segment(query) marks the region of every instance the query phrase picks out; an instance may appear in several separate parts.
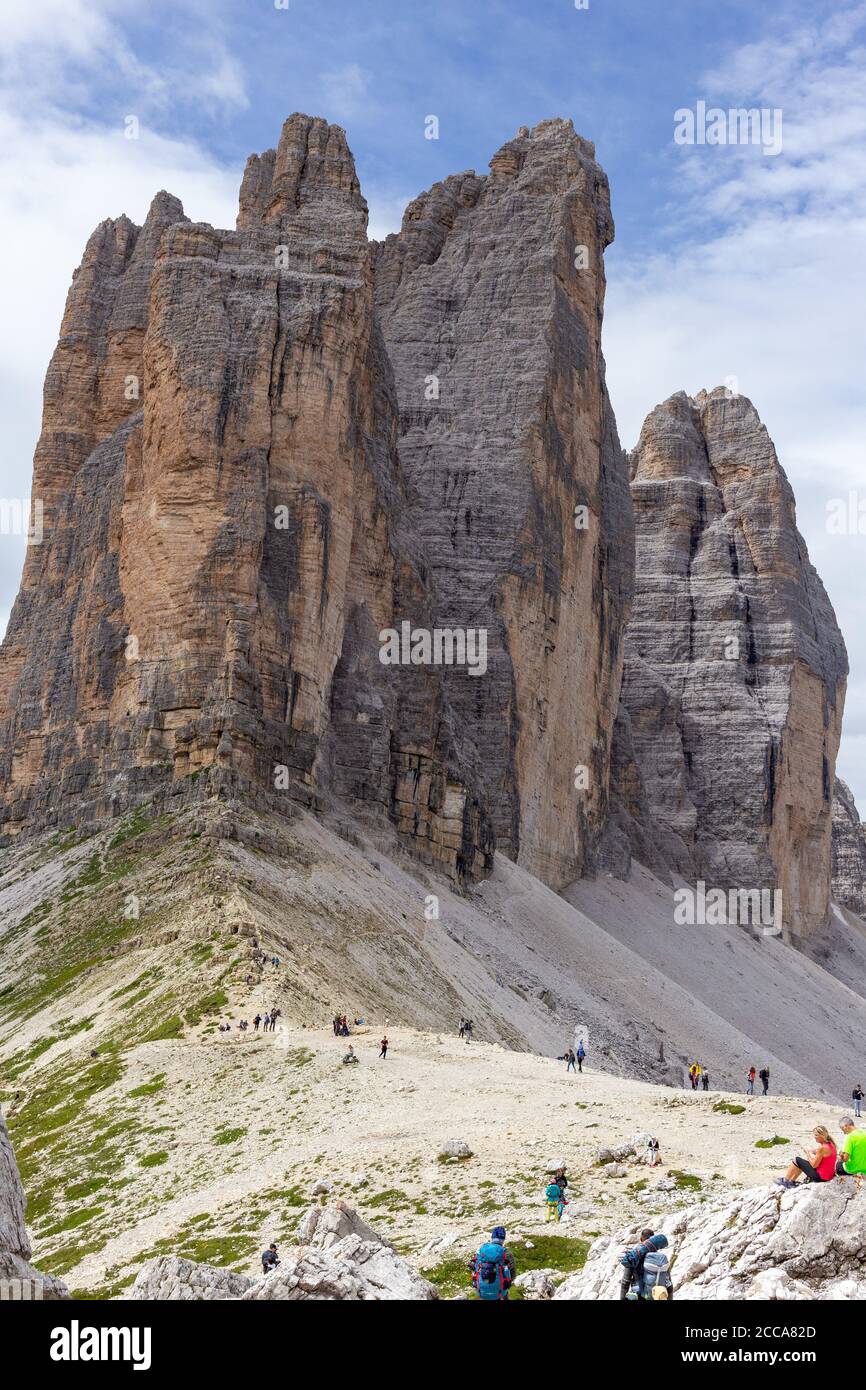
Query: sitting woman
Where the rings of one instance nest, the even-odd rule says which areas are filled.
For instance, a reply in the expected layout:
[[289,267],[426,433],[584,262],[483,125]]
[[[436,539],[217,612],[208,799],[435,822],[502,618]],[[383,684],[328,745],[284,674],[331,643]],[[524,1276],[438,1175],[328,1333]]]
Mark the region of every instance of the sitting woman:
[[784,1176],[776,1180],[776,1184],[788,1188],[797,1185],[801,1174],[805,1174],[807,1182],[815,1183],[828,1181],[834,1177],[837,1154],[836,1147],[827,1129],[823,1126],[818,1126],[812,1131],[818,1146],[813,1150],[808,1150],[809,1158],[796,1157],[789,1166]]

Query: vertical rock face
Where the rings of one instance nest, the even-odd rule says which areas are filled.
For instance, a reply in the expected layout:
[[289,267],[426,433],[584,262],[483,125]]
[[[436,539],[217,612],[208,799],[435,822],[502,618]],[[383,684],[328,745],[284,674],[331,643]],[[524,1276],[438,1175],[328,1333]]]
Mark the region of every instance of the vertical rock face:
[[718,888],[780,888],[785,926],[803,936],[823,923],[829,909],[831,801],[847,670],[844,645],[829,602],[796,526],[793,495],[768,435],[751,403],[720,388],[691,399],[681,392],[650,413],[630,462],[636,533],[636,587],[630,624],[618,735],[618,807],[638,858],[650,853],[690,881],[700,878]]
[[[186,222],[176,201],[161,194],[141,231],[124,219],[97,229],[70,293],[62,339],[49,374],[34,493],[50,499],[46,538],[32,562],[10,624],[0,702],[4,727],[6,830],[52,817],[69,795],[109,810],[158,784],[216,767],[247,787],[275,788],[317,807],[331,789],[388,812],[421,855],[460,875],[482,872],[493,849],[487,818],[471,789],[472,750],[463,757],[437,671],[381,667],[376,634],[406,611],[423,620],[430,607],[417,539],[405,530],[392,380],[373,313],[372,251],[366,237],[366,209],[342,130],[296,115],[285,123],[278,149],[248,163],[236,232]],[[140,376],[140,398],[132,413],[120,385]]]
[[42,1275],[30,1265],[31,1249],[24,1218],[25,1199],[4,1116],[0,1112],[0,1284],[13,1280],[13,1287],[0,1290],[0,1299],[69,1299],[69,1292],[61,1281]]
[[[235,231],[188,222],[177,200],[159,193],[142,229],[121,217],[94,232],[70,292],[59,345],[48,373],[32,495],[45,503],[45,540],[31,549],[0,663],[0,825],[5,834],[57,820],[71,801],[80,814],[113,814],[138,797],[196,774],[247,793],[389,817],[416,854],[460,878],[488,871],[495,839],[552,883],[576,876],[603,821],[631,550],[628,482],[604,385],[599,339],[604,281],[601,255],[612,234],[605,177],[569,122],[547,122],[504,147],[485,178],[461,174],[411,206],[403,232],[378,249],[366,239],[367,212],[342,129],[298,114],[286,122],[277,148],[247,162]],[[380,633],[404,625],[488,630],[486,672],[432,664],[382,664]],[[439,399],[424,403],[424,376],[440,377]],[[587,788],[574,789],[576,766],[586,766]]]
[[[376,265],[376,295],[399,401],[399,451],[407,483],[410,519],[427,545],[437,625],[485,628],[488,642],[488,674],[480,680],[459,669],[446,672],[447,696],[477,754],[485,801],[491,808],[498,846],[554,887],[581,874],[605,816],[611,735],[621,670],[621,634],[632,576],[632,523],[626,476],[606,389],[600,343],[604,290],[603,251],[613,236],[607,181],[589,144],[565,121],[546,121],[508,143],[492,158],[489,175],[455,174],[409,205],[400,232],[380,245]],[[576,768],[586,768],[585,785],[576,790]]]
[[860,818],[852,793],[844,781],[836,777],[832,814],[832,895],[836,902],[860,914],[866,914],[866,832]]

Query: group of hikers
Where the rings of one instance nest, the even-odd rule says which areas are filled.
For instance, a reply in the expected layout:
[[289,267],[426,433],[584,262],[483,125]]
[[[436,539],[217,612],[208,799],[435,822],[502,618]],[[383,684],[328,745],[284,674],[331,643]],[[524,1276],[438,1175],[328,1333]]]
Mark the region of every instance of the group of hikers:
[[[351,1032],[351,1027],[349,1023],[347,1014],[343,1013],[336,1013],[333,1017],[332,1021],[333,1031],[335,1036],[349,1037]],[[365,1025],[366,1021],[363,1017],[355,1016],[353,1020],[353,1026],[357,1028]]]
[[458,1035],[460,1039],[464,1039],[467,1043],[472,1040],[473,1032],[473,1021],[469,1019],[460,1018],[459,1023],[459,1030]]
[[562,1061],[566,1061],[566,1072],[571,1071],[583,1073],[583,1063],[586,1058],[587,1054],[583,1039],[578,1040],[577,1050],[571,1047],[567,1048],[566,1052],[558,1057],[557,1060]]
[[770,1074],[769,1066],[765,1065],[758,1074],[753,1064],[749,1069],[747,1075],[747,1080],[746,1093],[750,1095],[755,1095],[755,1085],[756,1075],[761,1082],[762,1088],[762,1095],[767,1096],[769,1092]]
[[[282,1011],[278,1008],[274,1008],[264,1015],[257,1014],[252,1021],[254,1034],[259,1032],[260,1026],[263,1032],[275,1032],[278,1020],[281,1016]],[[237,1026],[240,1034],[245,1035],[249,1030],[250,1025],[247,1019],[241,1019]],[[226,1020],[218,1026],[219,1033],[227,1033],[232,1031],[231,1021]]]
[[[641,1231],[639,1244],[624,1251],[619,1261],[623,1271],[620,1282],[620,1300],[673,1300],[673,1287],[668,1257],[665,1253],[669,1241],[664,1234],[646,1228]],[[469,1263],[470,1281],[481,1301],[506,1301],[517,1276],[515,1257],[506,1244],[506,1229],[500,1225],[493,1228],[490,1239],[482,1244]]]
[[564,1168],[560,1167],[556,1169],[553,1177],[546,1187],[545,1193],[546,1209],[547,1213],[546,1218],[548,1222],[552,1220],[561,1221],[563,1211],[568,1202],[566,1191],[568,1184],[568,1179]]
[[847,1117],[838,1122],[843,1136],[838,1147],[826,1126],[821,1125],[814,1127],[813,1134],[816,1144],[815,1149],[807,1149],[807,1157],[798,1156],[794,1158],[783,1176],[775,1180],[777,1185],[787,1188],[795,1187],[804,1176],[807,1183],[817,1183],[830,1181],[837,1177],[853,1176],[860,1181],[866,1173],[866,1130],[857,1127],[854,1119]]
[[697,1090],[702,1088],[705,1092],[709,1090],[709,1074],[707,1070],[700,1061],[695,1061],[689,1069],[688,1074],[692,1090]]

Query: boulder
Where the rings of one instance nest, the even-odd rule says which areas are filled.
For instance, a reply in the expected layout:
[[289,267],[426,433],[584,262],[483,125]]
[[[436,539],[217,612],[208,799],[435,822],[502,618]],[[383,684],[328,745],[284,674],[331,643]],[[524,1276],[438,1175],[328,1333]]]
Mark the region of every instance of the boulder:
[[518,1275],[514,1282],[515,1287],[522,1289],[526,1300],[539,1300],[552,1298],[556,1287],[554,1280],[555,1271],[551,1269],[533,1269]]
[[301,1216],[296,1233],[298,1246],[328,1249],[351,1235],[372,1245],[376,1244],[392,1248],[391,1243],[369,1226],[347,1202],[340,1199],[325,1208],[315,1206],[308,1208]]
[[130,1300],[163,1301],[212,1301],[238,1299],[254,1283],[251,1278],[228,1270],[216,1268],[171,1255],[166,1255],[148,1261],[140,1270],[131,1288],[124,1296]]
[[256,1281],[241,1297],[243,1301],[276,1300],[353,1301],[417,1301],[438,1299],[438,1293],[435,1287],[422,1277],[406,1259],[378,1240],[374,1243],[354,1235],[350,1235],[325,1249],[306,1247],[295,1252],[275,1272]]
[[[866,1194],[857,1191],[852,1180],[840,1179],[826,1184],[804,1185],[794,1189],[754,1188],[713,1203],[693,1206],[675,1216],[664,1229],[670,1240],[669,1254],[676,1298],[702,1300],[862,1300],[866,1295]],[[626,1246],[636,1243],[636,1231],[628,1229],[593,1242],[584,1269],[565,1280],[554,1297],[583,1301],[617,1299],[621,1272],[618,1258]]]
[[460,1160],[472,1157],[473,1152],[469,1145],[462,1139],[452,1138],[445,1141],[440,1148],[438,1152],[438,1157],[444,1159]]

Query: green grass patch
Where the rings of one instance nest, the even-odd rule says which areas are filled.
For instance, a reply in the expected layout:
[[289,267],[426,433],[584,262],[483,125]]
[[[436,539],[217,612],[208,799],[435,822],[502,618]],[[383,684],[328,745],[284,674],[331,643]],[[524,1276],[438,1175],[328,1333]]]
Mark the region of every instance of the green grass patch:
[[743,1114],[747,1108],[743,1105],[722,1100],[715,1103],[712,1108],[714,1112],[736,1115]]
[[213,1136],[213,1142],[217,1144],[231,1144],[237,1142],[246,1136],[248,1131],[246,1127],[218,1129]]
[[165,1083],[165,1073],[160,1073],[154,1077],[151,1081],[143,1084],[135,1088],[127,1093],[129,1098],[138,1098],[152,1096],[164,1089]]
[[168,1161],[168,1153],[165,1151],[157,1151],[144,1156],[139,1159],[139,1166],[143,1168],[150,1168],[163,1165]]
[[755,1147],[761,1149],[769,1149],[776,1146],[790,1145],[791,1140],[783,1136],[775,1135],[771,1138],[756,1141]]
[[689,1174],[681,1170],[669,1169],[669,1175],[675,1179],[677,1189],[683,1190],[696,1191],[700,1190],[703,1185],[701,1179],[695,1175]]
[[[550,1268],[563,1275],[573,1273],[584,1266],[590,1243],[583,1239],[544,1234],[532,1236],[533,1248],[528,1250],[521,1242],[510,1247],[515,1258],[518,1275],[534,1269]],[[467,1256],[455,1255],[432,1267],[421,1270],[423,1277],[436,1286],[442,1297],[449,1298],[471,1287]],[[522,1291],[512,1290],[511,1299]]]

